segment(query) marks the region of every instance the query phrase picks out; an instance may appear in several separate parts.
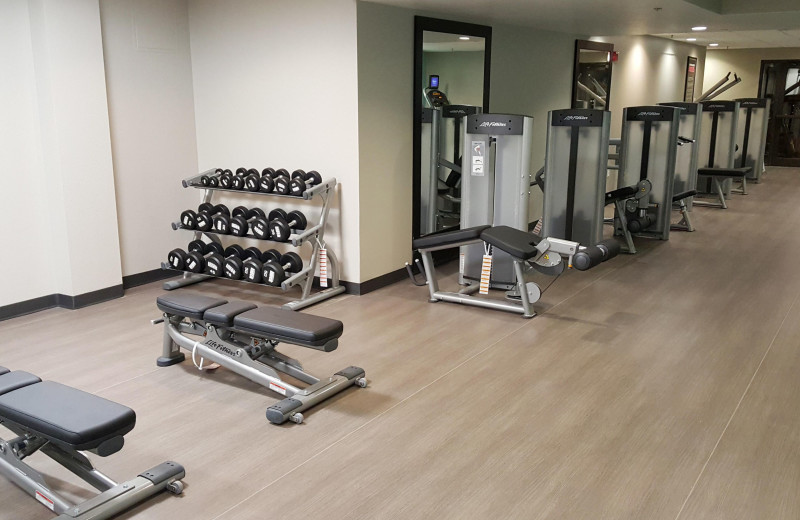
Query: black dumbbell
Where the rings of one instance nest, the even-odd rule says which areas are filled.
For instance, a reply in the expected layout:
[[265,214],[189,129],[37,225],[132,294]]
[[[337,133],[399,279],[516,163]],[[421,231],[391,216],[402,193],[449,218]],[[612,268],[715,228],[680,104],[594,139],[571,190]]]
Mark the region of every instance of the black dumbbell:
[[219,213],[229,213],[228,208],[224,204],[215,205],[208,203],[203,203],[198,207],[198,211],[186,210],[181,213],[180,220],[182,227],[189,229],[197,229],[203,231],[211,230],[211,220],[210,216]]
[[208,231],[213,229],[213,220],[216,215],[230,215],[230,210],[224,204],[214,205],[209,203],[205,203],[200,205],[198,214],[196,216],[196,229],[200,231]]
[[274,190],[274,179],[277,175],[275,169],[268,167],[261,171],[261,176],[259,180],[259,191],[267,193],[272,193]]
[[308,189],[321,183],[322,181],[321,175],[315,170],[310,171],[306,173],[304,170],[299,169],[292,172],[292,179],[290,183],[290,194],[297,196],[301,196]]
[[240,167],[236,169],[235,174],[238,176],[243,176],[247,174],[248,170],[249,169],[242,167]]
[[281,209],[275,209],[270,212],[269,217],[269,234],[271,239],[276,241],[283,242],[288,241],[291,234],[291,229],[304,230],[307,225],[307,220],[303,213],[297,210],[287,213]]
[[225,249],[223,254],[211,254],[206,260],[206,272],[214,276],[222,276],[232,279],[240,279],[242,275],[242,261],[241,259],[244,255],[244,250],[239,244],[233,244]]
[[219,186],[223,188],[230,189],[232,184],[232,182],[234,175],[232,171],[227,169],[220,175],[219,180]]
[[276,252],[279,257],[280,253],[274,250],[262,252],[256,247],[252,247],[245,250],[245,259],[243,263],[243,279],[253,283],[260,283],[262,279],[262,271],[264,263],[274,259]]
[[241,237],[246,236],[248,230],[258,222],[261,222],[261,227],[267,227],[267,217],[263,210],[259,208],[248,209],[238,205],[232,212],[232,217],[229,223],[229,233]]
[[260,181],[261,175],[258,171],[254,169],[250,169],[247,174],[244,178],[244,186],[247,191],[254,192],[258,192],[260,189]]
[[290,186],[291,180],[288,170],[281,168],[275,172],[275,176],[273,177],[274,183],[274,192],[279,194],[286,195],[290,194],[291,190]]
[[201,176],[200,181],[200,185],[206,187],[218,187],[218,179],[220,175],[225,171],[217,167],[214,174],[210,175],[205,175]]
[[296,273],[302,270],[303,266],[302,260],[298,254],[293,252],[289,252],[281,256],[279,260],[269,259],[264,263],[261,274],[263,283],[274,286],[280,286],[288,277],[287,273]]
[[206,255],[220,254],[223,253],[223,248],[219,243],[213,242],[208,244],[200,240],[193,240],[188,247],[188,253],[180,248],[172,250],[168,256],[168,262],[172,268],[180,270],[186,270],[195,273],[200,273],[204,271],[206,266]]

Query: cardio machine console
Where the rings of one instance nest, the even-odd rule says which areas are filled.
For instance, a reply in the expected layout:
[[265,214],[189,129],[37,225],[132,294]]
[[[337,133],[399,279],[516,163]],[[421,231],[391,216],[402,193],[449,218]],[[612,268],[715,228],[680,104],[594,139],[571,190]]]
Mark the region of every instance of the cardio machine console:
[[446,95],[439,88],[439,75],[431,75],[429,78],[429,82],[428,86],[425,90],[425,95],[429,103],[432,108],[440,108],[446,105],[451,105]]

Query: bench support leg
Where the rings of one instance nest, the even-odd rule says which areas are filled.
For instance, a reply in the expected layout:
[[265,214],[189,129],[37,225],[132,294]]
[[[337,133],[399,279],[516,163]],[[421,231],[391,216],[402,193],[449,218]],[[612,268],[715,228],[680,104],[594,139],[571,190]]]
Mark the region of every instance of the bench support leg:
[[[182,362],[185,358],[185,354],[180,351],[180,347],[176,345],[169,333],[168,327],[164,327],[163,339],[162,356],[157,359],[157,366],[161,367],[170,366]],[[170,323],[171,318],[165,314],[164,319],[164,323]]]
[[681,215],[681,219],[676,223],[671,225],[671,228],[677,230],[683,230],[691,232],[696,231],[691,221],[690,213],[686,204],[684,200],[680,200],[678,203],[678,208]]
[[626,252],[634,255],[637,251],[633,242],[631,234],[628,228],[627,219],[625,215],[625,201],[615,201],[615,208],[616,212],[615,219],[616,234],[622,234],[626,242]]

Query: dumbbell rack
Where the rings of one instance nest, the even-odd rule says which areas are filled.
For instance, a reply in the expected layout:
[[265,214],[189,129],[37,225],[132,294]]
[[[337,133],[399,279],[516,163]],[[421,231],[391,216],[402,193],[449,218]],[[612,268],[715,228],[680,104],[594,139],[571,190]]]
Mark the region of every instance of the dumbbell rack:
[[[215,191],[230,192],[240,195],[256,195],[287,198],[294,200],[310,200],[317,196],[323,201],[318,224],[309,227],[298,234],[292,234],[287,242],[297,248],[307,243],[312,246],[311,261],[299,272],[293,274],[281,283],[281,290],[287,291],[296,285],[302,287],[302,294],[299,299],[286,303],[282,307],[289,310],[299,310],[344,292],[345,288],[340,283],[340,266],[336,256],[332,250],[326,247],[328,263],[328,275],[331,279],[330,286],[311,294],[312,287],[324,237],[331,201],[334,195],[337,182],[335,178],[330,178],[304,192],[302,196],[284,195],[275,193],[255,192],[227,188],[202,186],[199,181],[203,175],[215,175],[215,168],[181,181],[184,188],[195,188],[205,190],[201,203],[211,202]],[[215,278],[205,274],[183,272],[182,279],[166,281],[162,287],[166,290],[171,290]],[[204,235],[214,242],[221,242],[219,237],[232,235],[220,235],[212,231],[193,231],[195,241]],[[275,243],[275,241],[259,239],[249,234],[243,237],[236,237]],[[172,222],[173,230],[184,229],[179,222]],[[162,269],[172,269],[167,263],[162,263]],[[241,279],[242,283],[251,283]],[[266,288],[271,286],[258,284]]]

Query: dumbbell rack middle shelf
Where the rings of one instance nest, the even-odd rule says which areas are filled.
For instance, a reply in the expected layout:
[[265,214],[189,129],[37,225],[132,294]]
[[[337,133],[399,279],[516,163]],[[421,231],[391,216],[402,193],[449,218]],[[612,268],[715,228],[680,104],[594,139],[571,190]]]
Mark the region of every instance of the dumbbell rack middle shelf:
[[[298,201],[307,201],[318,197],[322,201],[322,205],[318,222],[297,234],[291,234],[288,242],[280,242],[272,240],[260,239],[250,234],[242,237],[220,234],[213,231],[189,230],[194,232],[194,240],[200,240],[204,234],[213,241],[220,242],[219,236],[225,236],[233,238],[250,239],[275,243],[284,243],[299,247],[307,243],[312,247],[311,259],[301,271],[293,274],[281,283],[281,289],[286,291],[295,286],[300,286],[302,290],[301,297],[285,304],[281,307],[290,310],[299,310],[344,292],[346,288],[340,284],[340,266],[334,251],[325,245],[324,236],[331,203],[337,183],[336,178],[330,178],[308,189],[300,196],[216,187],[204,186],[199,184],[201,177],[214,174],[216,170],[212,169],[181,181],[183,187],[200,189],[204,191],[201,203],[210,203],[215,193],[289,198]],[[330,286],[311,294],[317,268],[323,246],[327,255]],[[183,272],[182,278],[165,282],[164,289],[171,290],[215,278],[207,274]],[[179,223],[172,223],[173,229],[186,229]],[[162,263],[162,269],[172,269],[169,265]],[[245,280],[238,280],[253,285],[254,284]],[[267,289],[272,286],[260,284]]]
[[184,227],[178,222],[172,222],[172,230],[183,230],[201,233],[207,235],[210,239],[212,236],[229,237],[237,239],[247,239],[278,244],[290,244],[298,248],[311,239],[315,239],[319,230],[320,224],[311,227],[298,234],[291,234],[288,241],[282,241],[260,238],[250,234],[242,236],[238,236],[230,234],[218,233],[212,230],[201,231]]

